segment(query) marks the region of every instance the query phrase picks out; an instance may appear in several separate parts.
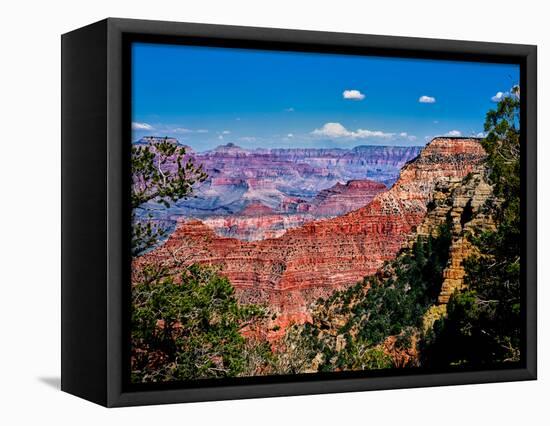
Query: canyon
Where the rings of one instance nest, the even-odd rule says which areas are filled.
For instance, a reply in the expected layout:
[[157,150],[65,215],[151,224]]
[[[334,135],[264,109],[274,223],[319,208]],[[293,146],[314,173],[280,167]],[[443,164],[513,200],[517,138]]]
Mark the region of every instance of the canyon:
[[[281,213],[286,201],[292,213],[307,216],[301,224],[299,219],[282,234],[266,232],[261,239],[232,238],[215,232],[216,224],[194,219],[178,219],[175,230],[164,243],[148,253],[133,260],[134,272],[150,262],[162,263],[175,273],[186,264],[195,263],[214,266],[231,281],[241,302],[267,304],[275,314],[272,325],[282,333],[289,324],[307,322],[312,318],[308,306],[319,298],[325,298],[333,292],[353,285],[365,276],[373,274],[387,261],[393,259],[417,231],[434,201],[436,189],[451,182],[458,182],[477,170],[486,156],[478,139],[441,137],[433,139],[413,160],[403,163],[398,177],[389,190],[384,190],[384,179],[374,182],[365,178],[333,182],[326,187],[328,179],[324,179],[323,189],[318,185],[306,201],[293,203],[284,198],[274,206],[272,194],[282,192],[275,182],[286,173],[294,175],[299,168],[303,182],[312,182],[310,171],[322,163],[327,170],[347,170],[343,164],[340,169],[328,166],[339,163],[326,152],[321,162],[318,151],[311,163],[292,163],[291,159],[299,153],[282,150],[279,156],[282,167],[276,177],[266,182],[263,175],[269,175],[270,171],[257,167],[246,179],[226,173],[218,173],[202,191],[212,190],[212,185],[242,186],[243,193],[260,188],[264,191],[260,200],[252,197],[237,210],[241,213],[230,226],[248,228],[263,226],[261,222],[245,226],[237,221],[243,218],[266,218]],[[249,154],[234,146],[226,147],[220,152],[209,153],[205,168],[221,170],[229,164],[228,150],[235,168]],[[342,214],[335,211],[340,207],[337,196],[346,201],[353,209]],[[380,163],[381,170],[386,170],[391,162],[386,155]],[[357,206],[357,199],[365,201],[365,190],[371,194],[370,200],[362,206]],[[330,212],[329,217],[318,219],[313,213],[317,208],[318,214]],[[314,155],[310,150],[302,150],[299,156]],[[346,176],[354,175],[354,166],[350,166]],[[224,160],[218,162],[218,153]],[[314,176],[326,174],[324,170]],[[247,173],[250,168],[241,166]],[[264,155],[256,152],[253,157]],[[346,158],[347,152],[338,158]],[[284,196],[291,198],[290,191]]]
[[174,138],[145,137],[136,142],[135,146],[152,145],[164,141],[184,147],[188,158],[201,165],[209,177],[206,181],[196,186],[193,196],[176,202],[167,209],[153,202],[148,203],[138,214],[150,216],[174,228],[178,220],[183,217],[201,220],[219,236],[236,238],[247,241],[253,241],[282,236],[288,229],[297,227],[316,219],[335,217],[364,206],[377,194],[393,184],[402,166],[418,155],[421,147],[361,146],[350,149],[300,148],[278,149],[245,149],[231,143],[203,152],[197,152],[187,145],[182,145]]
[[236,238],[247,241],[255,241],[282,236],[288,230],[317,219],[334,217],[342,215],[366,205],[379,193],[387,189],[385,185],[381,183],[364,179],[349,181],[345,184],[338,183],[332,187],[321,191],[309,202],[301,201],[299,210],[294,212],[288,212],[284,203],[281,211],[277,211],[259,202],[253,202],[234,215],[214,216],[203,219],[202,222],[219,236]]

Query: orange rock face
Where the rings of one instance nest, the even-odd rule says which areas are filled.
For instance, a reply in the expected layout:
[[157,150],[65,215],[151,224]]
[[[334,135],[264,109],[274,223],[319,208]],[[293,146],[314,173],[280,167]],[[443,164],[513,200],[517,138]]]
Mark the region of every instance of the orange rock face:
[[379,194],[366,206],[332,219],[313,221],[287,231],[281,237],[249,242],[218,236],[200,221],[181,222],[165,244],[155,250],[135,260],[135,268],[144,262],[155,261],[169,262],[173,258],[183,256],[187,261],[219,266],[222,273],[229,278],[242,302],[266,303],[278,314],[275,324],[281,327],[280,333],[292,322],[302,323],[309,320],[308,304],[320,297],[325,297],[334,291],[353,285],[365,276],[373,273],[387,260],[392,259],[424,218],[436,181],[444,179],[461,179],[483,160],[485,154],[477,139],[437,138],[428,144],[418,157],[404,166],[396,183],[387,191]]

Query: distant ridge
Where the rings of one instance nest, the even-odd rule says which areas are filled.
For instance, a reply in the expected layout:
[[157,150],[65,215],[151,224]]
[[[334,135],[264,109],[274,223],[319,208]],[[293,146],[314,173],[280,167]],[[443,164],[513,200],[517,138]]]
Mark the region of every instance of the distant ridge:
[[169,143],[184,148],[187,154],[194,154],[195,152],[191,146],[181,143],[178,139],[169,137],[146,136],[133,143],[133,145],[143,146],[146,145],[155,145],[161,143]]
[[[269,154],[280,154],[296,152],[323,153],[327,153],[332,152],[342,154],[349,152],[378,152],[385,151],[406,152],[414,152],[418,153],[422,150],[423,146],[389,145],[360,145],[350,148],[328,147],[318,147],[266,148],[261,147],[251,148],[244,148],[232,142],[216,146],[215,148],[202,151],[197,151],[192,147],[179,141],[176,137],[162,136],[145,136],[132,143],[136,145],[156,144],[162,142],[166,142],[186,147],[187,150],[203,154],[211,152],[232,153]],[[456,137],[438,136],[450,139],[477,139],[472,137],[468,138],[464,137]]]
[[228,143],[226,144],[217,146],[212,152],[228,154],[245,154],[249,152],[245,149],[233,143]]

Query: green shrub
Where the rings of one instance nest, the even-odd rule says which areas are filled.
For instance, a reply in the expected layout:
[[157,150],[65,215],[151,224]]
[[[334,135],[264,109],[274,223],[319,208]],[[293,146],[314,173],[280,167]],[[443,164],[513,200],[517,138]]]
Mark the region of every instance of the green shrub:
[[190,267],[176,280],[170,277],[154,283],[136,284],[132,290],[132,380],[139,382],[182,380],[234,376],[255,373],[248,370],[249,361],[246,354],[258,356],[258,351],[251,347],[241,332],[246,327],[252,325],[253,321],[263,318],[265,310],[255,305],[240,306],[235,298],[234,289],[228,279],[217,274],[214,269],[195,265]]

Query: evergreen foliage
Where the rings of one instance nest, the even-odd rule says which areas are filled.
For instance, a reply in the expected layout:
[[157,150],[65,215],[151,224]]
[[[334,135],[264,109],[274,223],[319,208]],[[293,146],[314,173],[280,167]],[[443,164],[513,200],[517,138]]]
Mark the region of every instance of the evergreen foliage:
[[474,367],[490,367],[520,361],[521,327],[520,278],[520,189],[519,88],[515,87],[510,96],[503,98],[494,110],[488,112],[485,125],[487,136],[482,143],[488,155],[487,162],[490,182],[494,185],[494,193],[498,200],[485,206],[496,220],[496,230],[482,233],[470,239],[480,254],[471,257],[464,262],[467,289],[456,293],[451,298],[447,308],[448,316],[435,323],[433,333],[427,340],[424,355],[425,366],[444,367],[455,365]]
[[264,316],[263,308],[253,305],[239,305],[235,297],[234,289],[227,278],[220,276],[214,269],[195,265],[190,267],[180,276],[178,281],[171,277],[166,278],[154,284],[137,284],[132,291],[132,330],[133,352],[132,378],[134,382],[142,382],[182,380],[236,376],[246,373],[253,374],[249,369],[250,355],[265,355],[269,350],[267,345],[250,345],[241,333],[243,329]]
[[185,148],[170,142],[165,137],[163,141],[145,146],[133,146],[131,156],[132,187],[131,196],[132,218],[132,231],[131,250],[133,256],[140,255],[155,245],[167,235],[167,230],[160,224],[153,222],[152,217],[148,216],[144,219],[138,219],[136,209],[143,209],[145,203],[153,201],[169,207],[171,203],[186,198],[192,194],[194,185],[206,180],[208,176],[203,170],[202,165],[196,166],[191,158],[185,159]]

